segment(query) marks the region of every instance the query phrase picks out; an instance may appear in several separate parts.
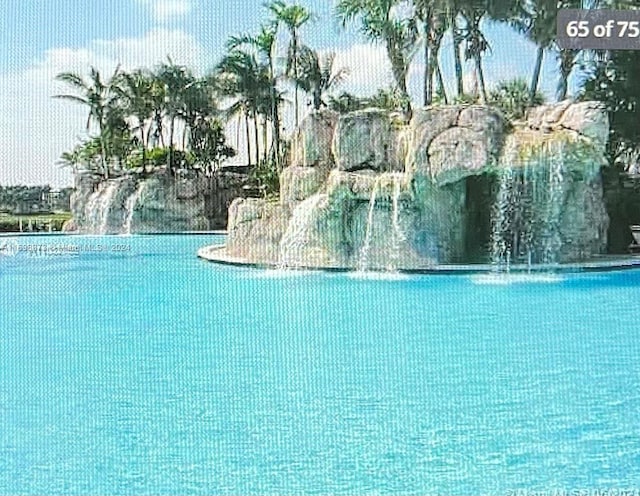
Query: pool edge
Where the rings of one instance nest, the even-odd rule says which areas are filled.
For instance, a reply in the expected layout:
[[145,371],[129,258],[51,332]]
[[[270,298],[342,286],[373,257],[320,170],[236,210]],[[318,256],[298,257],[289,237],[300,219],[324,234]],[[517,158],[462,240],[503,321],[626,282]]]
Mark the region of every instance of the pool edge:
[[[416,269],[397,269],[398,274],[449,275],[490,274],[567,273],[612,272],[636,269],[640,269],[640,255],[631,255],[623,258],[617,257],[580,263],[528,266],[523,264],[511,266],[508,272],[503,270],[499,271],[490,264],[444,264],[439,266]],[[227,245],[210,245],[200,248],[197,252],[197,256],[204,261],[220,265],[267,270],[279,269],[277,264],[265,262],[254,262],[238,257],[232,257],[223,252]],[[354,272],[354,268],[334,266],[301,266],[288,270],[331,272],[343,273]],[[373,273],[381,271],[370,271]]]

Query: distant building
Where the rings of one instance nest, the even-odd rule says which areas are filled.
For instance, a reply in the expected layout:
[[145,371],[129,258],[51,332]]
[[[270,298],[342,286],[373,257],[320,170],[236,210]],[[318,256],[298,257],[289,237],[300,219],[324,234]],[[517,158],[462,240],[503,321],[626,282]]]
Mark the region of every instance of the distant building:
[[70,211],[71,205],[71,195],[73,192],[73,188],[69,187],[59,190],[53,190],[45,194],[45,200],[49,207],[53,211],[62,211],[66,212]]

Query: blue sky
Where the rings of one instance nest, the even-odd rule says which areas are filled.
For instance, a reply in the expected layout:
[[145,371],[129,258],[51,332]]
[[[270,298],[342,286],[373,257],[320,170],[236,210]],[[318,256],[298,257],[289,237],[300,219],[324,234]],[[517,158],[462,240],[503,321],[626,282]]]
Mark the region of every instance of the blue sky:
[[[71,184],[70,172],[60,169],[56,162],[62,152],[71,148],[84,136],[85,110],[50,97],[65,90],[52,80],[58,72],[70,70],[86,73],[90,64],[110,73],[120,63],[126,69],[153,65],[170,55],[174,61],[191,66],[200,74],[211,68],[224,52],[224,43],[230,35],[255,31],[267,15],[262,0],[5,0],[0,16],[0,146],[0,184],[35,184],[50,183],[57,187]],[[391,82],[383,47],[370,44],[357,33],[357,25],[345,30],[333,18],[333,0],[304,0],[304,4],[314,12],[316,20],[302,30],[303,41],[316,49],[337,52],[336,65],[349,67],[350,77],[340,89],[368,95]],[[529,80],[536,49],[526,40],[505,27],[489,25],[484,28],[493,48],[484,60],[489,87],[499,80],[521,76]],[[541,86],[551,99],[556,85],[555,57],[550,53],[545,64]],[[420,101],[422,61],[417,55],[410,74],[410,88],[416,102]],[[441,61],[445,77],[453,85],[453,65],[450,39],[444,39]],[[466,67],[465,78],[471,80],[471,68]]]

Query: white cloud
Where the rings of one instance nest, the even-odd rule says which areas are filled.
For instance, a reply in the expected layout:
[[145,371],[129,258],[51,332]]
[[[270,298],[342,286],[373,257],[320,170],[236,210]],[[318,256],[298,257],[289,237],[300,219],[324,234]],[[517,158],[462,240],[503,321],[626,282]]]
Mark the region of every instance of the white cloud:
[[118,65],[127,70],[139,67],[151,66],[166,59],[168,55],[177,63],[187,65],[197,70],[202,69],[201,48],[194,38],[179,30],[158,29],[138,38],[127,38],[111,40],[97,40],[83,48],[74,49],[61,47],[47,50],[40,59],[25,69],[11,73],[0,74],[0,140],[0,184],[14,184],[18,183],[37,184],[51,183],[56,186],[71,184],[70,172],[61,169],[56,163],[62,152],[73,147],[81,136],[85,135],[86,111],[82,106],[51,98],[56,94],[67,92],[67,88],[53,78],[62,71],[71,71],[86,74],[90,66],[95,66],[108,77]]
[[190,0],[136,0],[141,4],[150,10],[151,13],[156,20],[161,23],[166,23],[178,18],[183,17],[189,13],[190,13],[192,6]]

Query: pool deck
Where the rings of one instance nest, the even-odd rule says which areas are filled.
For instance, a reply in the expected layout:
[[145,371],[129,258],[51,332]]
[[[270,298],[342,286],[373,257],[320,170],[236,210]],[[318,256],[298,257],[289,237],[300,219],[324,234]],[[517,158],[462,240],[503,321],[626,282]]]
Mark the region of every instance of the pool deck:
[[[559,264],[541,264],[530,266],[526,264],[514,264],[509,267],[509,273],[567,273],[616,271],[640,268],[640,255],[619,256],[615,255],[608,255],[599,257],[587,262]],[[264,269],[278,269],[278,264],[252,262],[246,259],[232,256],[227,254],[225,245],[205,246],[197,251],[198,258],[221,265],[236,266]],[[410,274],[469,274],[507,272],[503,270],[497,270],[493,264],[443,264],[435,266],[416,269],[399,269],[397,273]],[[299,270],[343,272],[352,272],[354,268],[335,266],[301,266],[294,269]]]

